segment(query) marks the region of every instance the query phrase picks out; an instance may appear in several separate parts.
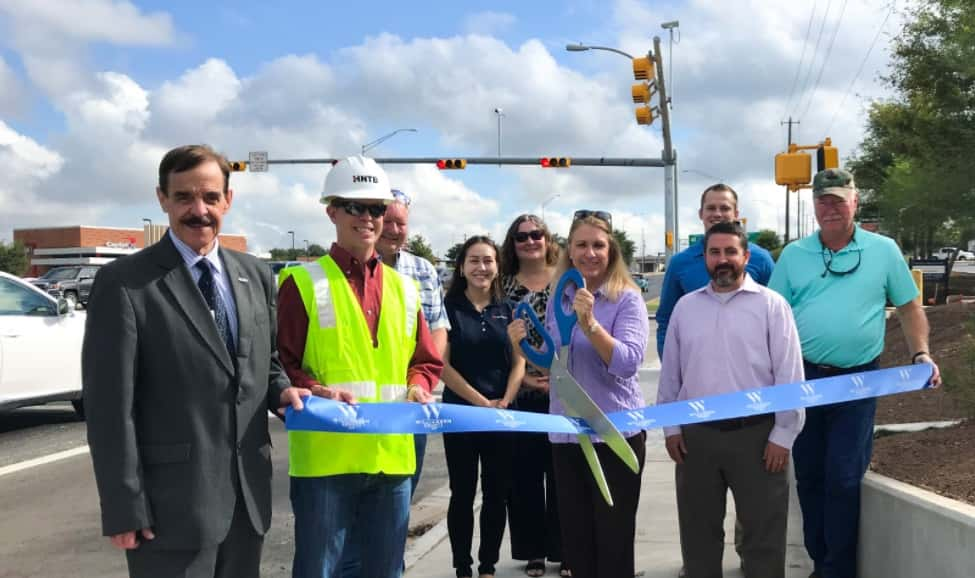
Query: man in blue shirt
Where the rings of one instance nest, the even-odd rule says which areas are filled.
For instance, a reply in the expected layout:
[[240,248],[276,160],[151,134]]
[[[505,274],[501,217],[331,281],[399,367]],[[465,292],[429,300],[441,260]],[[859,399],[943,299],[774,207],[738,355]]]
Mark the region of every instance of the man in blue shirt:
[[[662,359],[665,339],[670,317],[678,300],[684,295],[706,286],[711,281],[706,268],[702,240],[672,257],[665,274],[656,317],[657,325],[657,347],[658,357]],[[701,196],[699,215],[705,227],[705,232],[718,222],[739,220],[738,195],[729,185],[717,183],[704,190]],[[749,243],[750,257],[745,269],[753,280],[763,286],[767,285],[772,273],[774,263],[768,251],[753,243]]]
[[[657,348],[658,356],[662,361],[665,338],[672,313],[679,299],[683,296],[704,287],[709,284],[711,279],[706,266],[704,252],[704,241],[701,240],[673,257],[667,267],[663,283],[658,309],[656,314],[657,330]],[[738,220],[739,216],[737,193],[729,185],[718,183],[705,188],[701,196],[699,215],[706,232],[717,223]],[[763,248],[753,243],[748,243],[750,256],[745,269],[752,279],[763,286],[767,285],[773,269],[774,263],[769,253]],[[736,550],[740,550],[740,526],[736,522],[735,533]],[[686,574],[683,567],[678,575],[682,578]]]

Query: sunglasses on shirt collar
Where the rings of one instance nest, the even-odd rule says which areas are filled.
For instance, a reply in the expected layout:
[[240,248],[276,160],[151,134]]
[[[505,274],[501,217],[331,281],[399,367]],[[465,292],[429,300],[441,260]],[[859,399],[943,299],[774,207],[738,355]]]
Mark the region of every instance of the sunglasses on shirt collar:
[[386,213],[387,205],[383,204],[366,204],[361,202],[343,199],[336,199],[331,203],[335,206],[342,209],[351,216],[355,217],[359,217],[366,213],[373,218],[378,218],[382,216]]
[[610,229],[612,229],[612,216],[608,211],[583,209],[575,211],[573,217],[573,221],[583,219],[589,217],[593,217],[602,220],[608,224]]
[[536,229],[531,231],[525,232],[518,232],[514,233],[513,237],[516,242],[521,243],[527,242],[529,238],[534,241],[538,241],[544,238],[544,233],[541,229]]

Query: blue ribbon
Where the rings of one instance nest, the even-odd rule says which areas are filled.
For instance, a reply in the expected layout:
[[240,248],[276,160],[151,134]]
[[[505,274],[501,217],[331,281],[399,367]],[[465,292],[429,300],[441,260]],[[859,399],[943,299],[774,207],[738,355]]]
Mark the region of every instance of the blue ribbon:
[[[607,416],[621,432],[692,424],[823,405],[919,390],[925,388],[933,373],[932,366],[924,363],[760,388],[611,413]],[[557,415],[439,403],[367,403],[352,405],[316,397],[305,398],[305,410],[298,411],[288,408],[286,412],[286,426],[289,431],[310,431],[352,433],[443,433],[505,431],[578,434],[595,434],[584,420]]]

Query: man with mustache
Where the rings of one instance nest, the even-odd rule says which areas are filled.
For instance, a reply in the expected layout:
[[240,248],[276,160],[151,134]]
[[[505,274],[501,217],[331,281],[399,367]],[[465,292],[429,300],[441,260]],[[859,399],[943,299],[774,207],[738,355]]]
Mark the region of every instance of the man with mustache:
[[[745,575],[751,578],[783,578],[785,571],[788,489],[787,471],[790,449],[803,424],[804,410],[761,413],[767,405],[756,401],[755,416],[664,428],[666,449],[676,465],[676,488],[682,551],[687,578],[713,578],[722,576],[723,526],[728,488],[732,490],[741,527],[739,553]],[[706,266],[711,283],[684,296],[676,305],[666,337],[657,403],[662,404],[804,380],[800,344],[791,309],[781,296],[755,282],[745,270],[749,255],[747,237],[741,226],[727,221],[713,224],[703,240]]]
[[[859,200],[852,173],[841,169],[827,169],[816,174],[813,181],[814,209],[820,230],[785,247],[769,286],[784,296],[793,308],[801,340],[806,376],[811,379],[873,370],[883,349],[886,329],[885,305],[889,301],[896,307],[913,362],[933,365],[932,385],[939,386],[942,377],[928,352],[929,327],[918,297],[918,291],[899,248],[892,239],[863,230],[853,222]],[[809,408],[807,425],[795,443],[795,469],[798,495],[803,517],[804,543],[814,566],[813,578],[852,578],[856,576],[861,481],[871,460],[876,397]]]
[[275,286],[268,266],[254,257],[222,247],[217,236],[234,197],[229,185],[230,166],[224,157],[206,146],[192,145],[169,150],[160,162],[157,200],[169,219],[169,231],[158,243],[101,267],[91,291],[82,356],[84,397],[90,450],[101,503],[103,532],[115,547],[125,550],[130,577],[258,578],[262,546],[271,518],[271,468],[267,413],[287,404],[299,410],[308,391],[292,388],[278,360],[276,348]]
[[[424,319],[416,281],[383,264],[375,250],[388,204],[393,201],[387,175],[374,160],[356,155],[337,161],[326,177],[321,199],[338,237],[326,256],[304,265],[280,271],[279,330],[282,363],[292,381],[319,395],[345,402],[430,402],[444,364]],[[341,577],[343,560],[360,560],[360,578],[397,578],[401,575],[409,514],[410,480],[417,466],[412,434],[364,434],[291,431],[289,435],[291,498],[295,519],[295,552],[292,573],[293,578]]]

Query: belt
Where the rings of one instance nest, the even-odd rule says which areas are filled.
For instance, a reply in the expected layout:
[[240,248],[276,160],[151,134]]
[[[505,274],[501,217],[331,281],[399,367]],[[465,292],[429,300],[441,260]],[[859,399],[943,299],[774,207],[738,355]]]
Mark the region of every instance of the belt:
[[804,366],[812,368],[827,377],[832,376],[867,371],[876,368],[877,358],[865,364],[846,368],[833,366],[825,364],[814,363],[803,358]]
[[751,416],[706,422],[699,423],[698,425],[721,431],[734,431],[761,424],[771,423],[774,419],[774,414],[762,414]]

